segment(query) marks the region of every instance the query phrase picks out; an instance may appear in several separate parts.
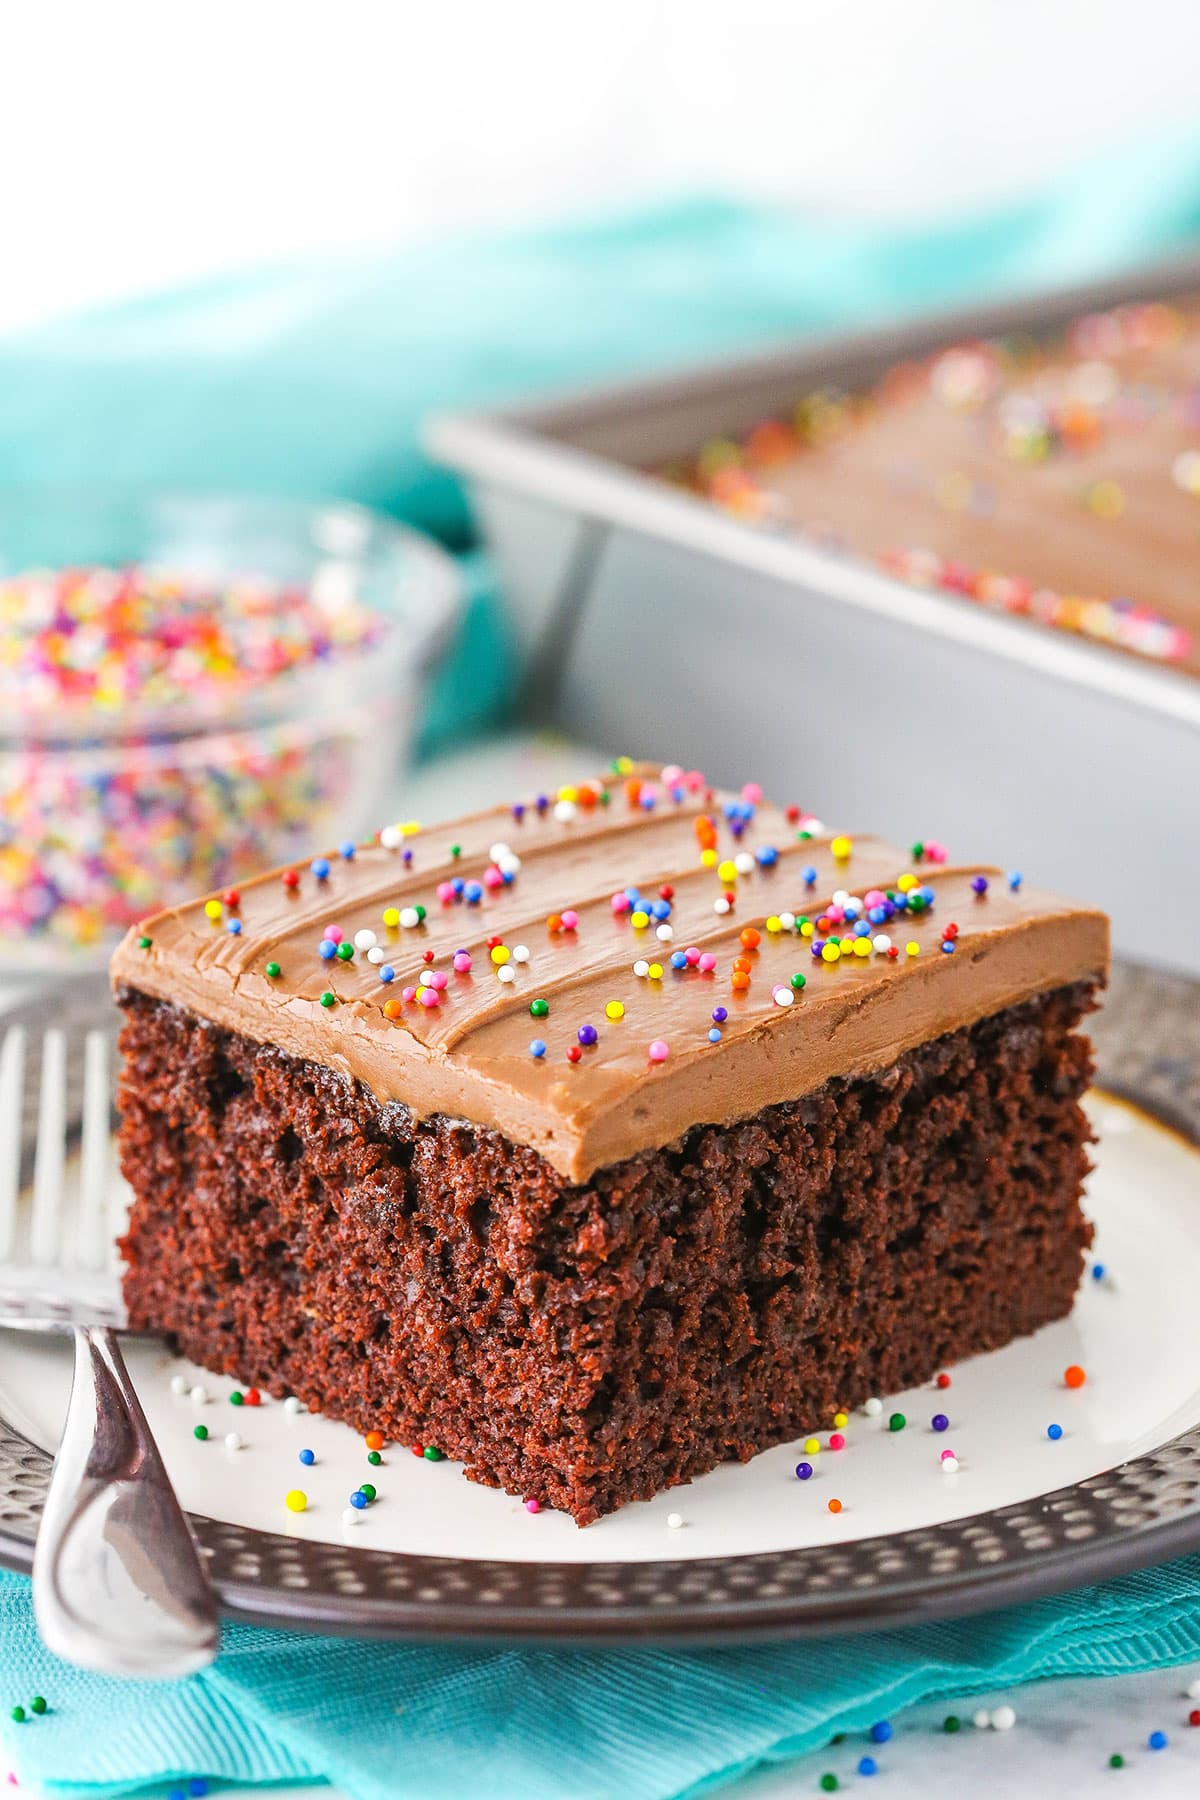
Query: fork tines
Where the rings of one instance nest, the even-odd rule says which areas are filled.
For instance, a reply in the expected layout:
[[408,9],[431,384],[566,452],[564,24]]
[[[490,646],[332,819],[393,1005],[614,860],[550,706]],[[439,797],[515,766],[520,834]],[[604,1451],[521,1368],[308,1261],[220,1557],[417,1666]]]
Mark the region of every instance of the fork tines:
[[23,1189],[24,1122],[34,1110],[32,1061],[26,1027],[14,1024],[0,1042],[0,1264],[101,1272],[115,1267],[115,1239],[121,1226],[122,1192],[116,1177],[111,1134],[112,1066],[110,1038],[103,1030],[90,1030],[82,1042],[82,1116],[78,1127],[70,1121],[68,1106],[70,1063],[78,1053],[61,1029],[50,1028],[42,1035],[32,1175],[27,1194]]

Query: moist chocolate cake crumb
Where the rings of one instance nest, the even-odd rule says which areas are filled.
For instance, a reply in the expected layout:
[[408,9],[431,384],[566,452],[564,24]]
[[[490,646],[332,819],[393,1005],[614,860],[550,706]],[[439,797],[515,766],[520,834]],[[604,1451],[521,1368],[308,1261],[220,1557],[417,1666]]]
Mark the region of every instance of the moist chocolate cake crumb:
[[1092,1070],[1089,1043],[1073,1029],[1093,1004],[1093,985],[1081,982],[1050,991],[918,1046],[875,1077],[839,1080],[731,1126],[698,1125],[672,1146],[639,1155],[573,1185],[537,1154],[490,1129],[441,1116],[421,1120],[325,1067],[255,1042],[126,986],[121,1161],[136,1196],[125,1240],[125,1293],[133,1326],[162,1330],[196,1363],[408,1445],[432,1445],[464,1464],[469,1478],[567,1511],[583,1526],[624,1504],[826,1425],[835,1410],[924,1381],[945,1365],[1032,1331],[1070,1311],[1092,1231],[1079,1208],[1090,1130],[1079,1102]]

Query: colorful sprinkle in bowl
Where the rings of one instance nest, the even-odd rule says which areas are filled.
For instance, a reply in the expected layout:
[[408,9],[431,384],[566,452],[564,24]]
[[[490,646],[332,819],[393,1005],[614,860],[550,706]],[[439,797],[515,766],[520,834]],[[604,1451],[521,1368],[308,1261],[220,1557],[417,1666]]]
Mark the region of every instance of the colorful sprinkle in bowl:
[[14,969],[100,965],[116,937],[149,912],[332,842],[369,835],[401,778],[423,680],[456,612],[457,578],[452,560],[421,536],[354,507],[237,498],[40,491],[0,499],[0,963]]

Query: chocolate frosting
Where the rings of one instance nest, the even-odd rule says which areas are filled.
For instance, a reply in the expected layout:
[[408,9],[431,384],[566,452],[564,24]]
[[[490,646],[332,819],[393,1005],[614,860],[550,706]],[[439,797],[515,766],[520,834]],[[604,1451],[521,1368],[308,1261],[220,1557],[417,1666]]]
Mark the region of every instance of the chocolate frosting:
[[[882,925],[901,952],[820,962],[798,930],[768,931],[765,921],[786,911],[814,920],[835,893],[892,888],[913,867],[903,853],[870,836],[837,845],[826,832],[800,838],[794,817],[761,803],[736,841],[719,795],[669,786],[643,772],[639,793],[615,782],[608,804],[495,809],[330,860],[324,880],[302,865],[292,886],[277,871],[242,885],[237,902],[209,918],[204,901],[161,912],[127,935],[112,959],[112,983],[170,1001],[222,1026],[360,1080],[380,1099],[490,1127],[539,1152],[566,1178],[582,1182],[598,1169],[674,1141],[696,1123],[729,1123],[809,1092],[830,1078],[877,1072],[913,1046],[1050,988],[1106,974],[1109,938],[1104,914],[1022,886],[1015,893],[999,870],[922,865],[914,873],[936,893],[931,910]],[[612,893],[632,886],[652,900],[664,883],[673,889],[670,943],[612,911]],[[438,901],[437,886],[455,877],[481,882],[498,840],[511,847],[522,864],[508,884],[486,889],[478,905]],[[374,931],[396,978],[388,985],[361,950],[349,961],[322,961],[317,948],[328,928]],[[729,880],[701,862],[697,819],[715,822],[720,859],[770,846],[778,860]],[[448,981],[436,1008],[410,1001],[383,1012],[426,968],[445,972]],[[486,939],[529,948],[510,985],[500,982]],[[714,972],[671,968],[671,952],[692,946],[717,956]],[[424,906],[420,925],[386,927],[384,911]],[[585,1024],[598,1035],[573,1064],[566,1056]],[[750,987],[731,989],[736,956],[750,962]],[[636,959],[662,964],[661,980],[637,977]],[[549,915],[576,912],[575,929],[550,929]],[[455,973],[451,959],[460,946],[472,955],[470,972]],[[727,1008],[719,1042],[709,1042],[714,1007]],[[739,939],[748,926],[762,933],[758,947],[746,950]],[[953,954],[940,950],[949,922],[958,925]],[[713,911],[726,888],[737,896],[731,913]],[[530,1017],[534,998],[548,1001],[548,1017]],[[650,1043],[667,1044],[666,1060],[650,1060]],[[776,987],[794,992],[793,1004],[777,1004]],[[531,1055],[532,1039],[545,1040],[545,1058]],[[623,1018],[607,1017],[608,1002],[623,1004]],[[981,873],[989,882],[982,896],[970,884]]]

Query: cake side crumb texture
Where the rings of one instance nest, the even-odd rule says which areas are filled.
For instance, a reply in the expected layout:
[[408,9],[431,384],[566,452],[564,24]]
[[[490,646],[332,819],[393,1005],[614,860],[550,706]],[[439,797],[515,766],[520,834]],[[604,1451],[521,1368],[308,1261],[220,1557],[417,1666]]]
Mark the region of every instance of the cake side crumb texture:
[[877,1076],[832,1080],[730,1126],[698,1125],[673,1143],[571,1183],[539,1155],[494,1131],[376,1099],[361,1083],[144,994],[124,989],[121,1161],[134,1190],[125,1289],[133,1325],[167,1330],[199,1364],[411,1445],[432,1445],[464,1463],[471,1478],[569,1511],[579,1523],[829,1422],[833,1410],[925,1380],[941,1367],[1068,1313],[1091,1234],[1079,1206],[1090,1132],[1079,1099],[1090,1074],[1089,1046],[1074,1028],[1092,1002],[1089,982],[1054,988],[905,1051]]

